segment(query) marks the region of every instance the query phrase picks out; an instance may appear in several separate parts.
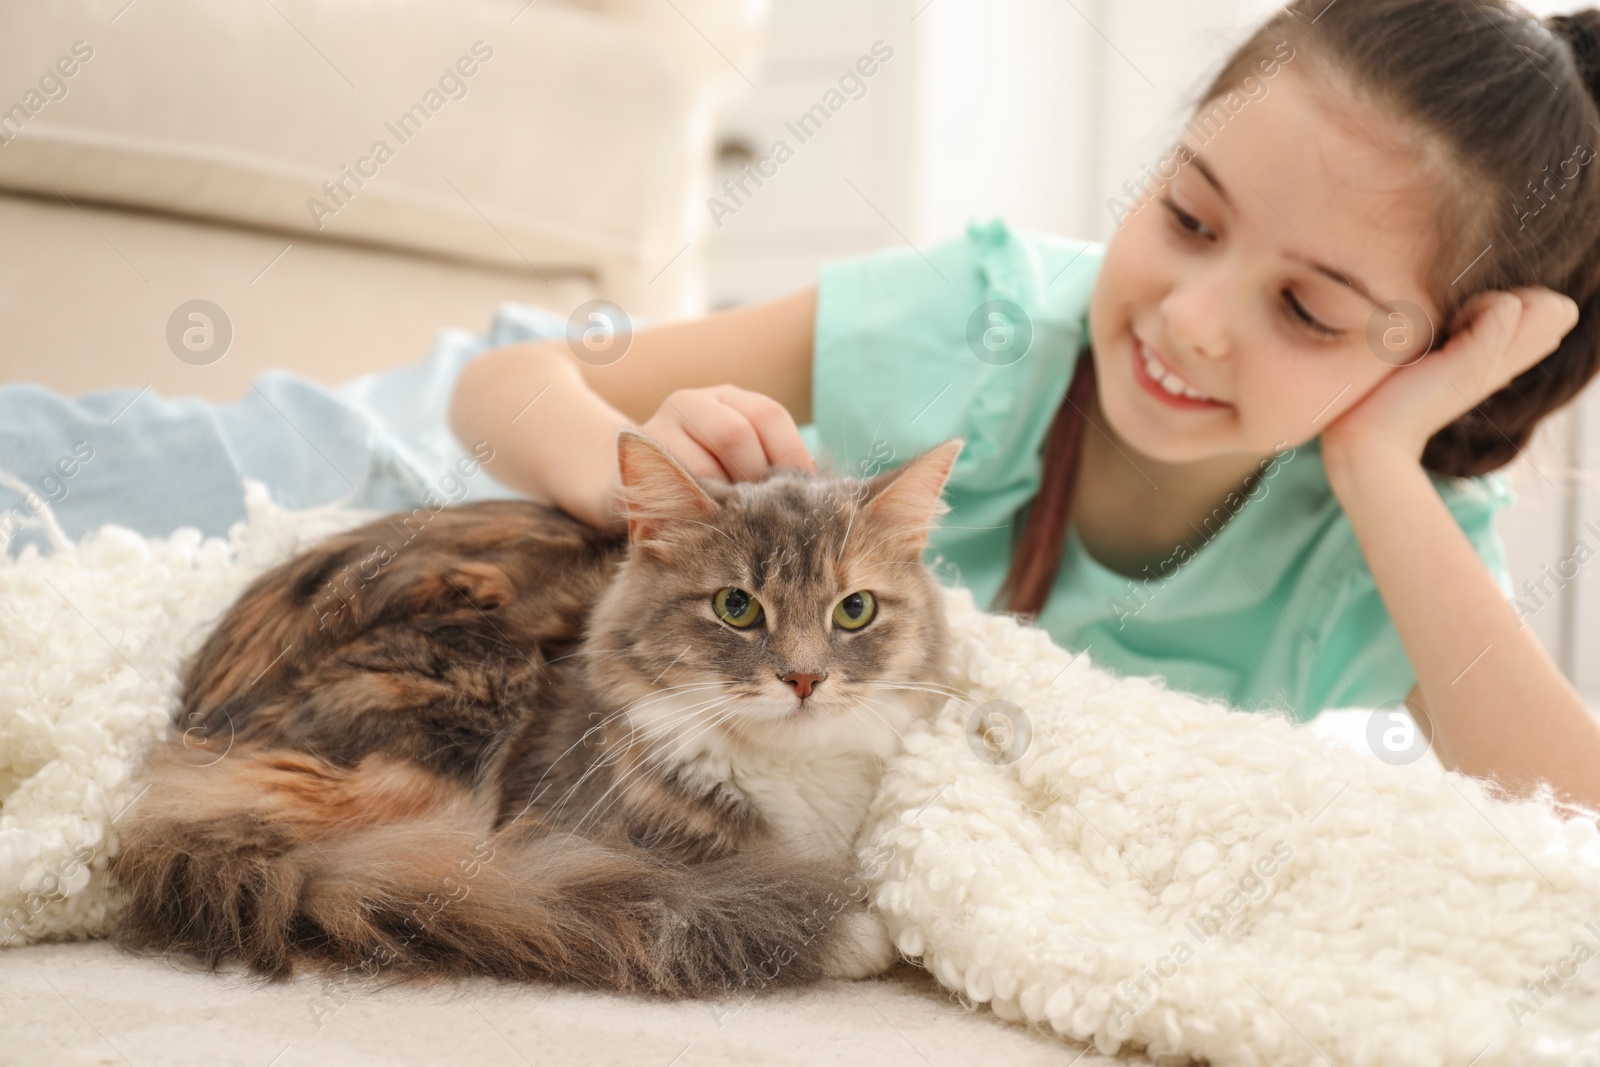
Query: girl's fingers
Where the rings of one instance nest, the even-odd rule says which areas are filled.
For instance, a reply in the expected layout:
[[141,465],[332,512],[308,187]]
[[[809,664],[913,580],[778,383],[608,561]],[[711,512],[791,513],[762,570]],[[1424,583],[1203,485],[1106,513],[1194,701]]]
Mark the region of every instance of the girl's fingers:
[[715,455],[684,432],[674,423],[655,423],[653,419],[642,427],[643,431],[665,447],[689,472],[697,477],[727,482],[732,480]]
[[1528,348],[1518,354],[1514,370],[1520,373],[1554,351],[1578,321],[1578,307],[1572,299],[1556,291],[1542,287],[1531,287],[1515,291],[1523,306],[1519,323],[1530,333],[1527,339]]
[[1445,372],[1454,392],[1475,405],[1554,352],[1577,321],[1577,306],[1569,297],[1545,287],[1533,286],[1479,293],[1464,309],[1472,315],[1456,346],[1453,339],[1451,346],[1461,350],[1460,357],[1452,361]]
[[717,388],[716,394],[723,403],[741,413],[755,429],[769,465],[786,467],[811,472],[816,470],[815,463],[804,443],[792,415],[781,403],[763,394],[728,385]]
[[1434,402],[1455,411],[1462,400],[1468,405],[1476,404],[1492,393],[1517,373],[1511,364],[1520,357],[1521,334],[1526,318],[1522,299],[1514,291],[1492,290],[1477,294],[1463,306],[1461,314],[1466,320],[1464,326],[1453,335],[1440,354],[1446,358],[1431,369],[1434,380],[1442,390]]
[[1488,291],[1479,294],[1469,302],[1466,309],[1470,317],[1465,332],[1464,343],[1490,351],[1502,350],[1509,344],[1521,315],[1522,301],[1516,294],[1508,291]]
[[1477,374],[1472,375],[1468,383],[1472,402],[1476,403],[1489,395],[1517,372],[1525,345],[1528,320],[1524,303],[1519,294],[1502,291],[1496,297],[1486,316],[1490,322],[1483,335],[1484,350],[1476,365]]
[[764,481],[774,466],[814,472],[817,468],[801,437],[796,423],[786,408],[770,397],[731,385],[675,391],[641,429],[668,448],[690,472],[700,477],[725,481]]
[[[1492,311],[1484,317],[1497,320],[1483,332],[1482,343],[1486,349],[1476,366],[1479,372],[1470,383],[1476,393],[1472,401],[1477,402],[1498,390],[1554,352],[1577,321],[1576,304],[1569,298],[1551,289],[1535,286],[1495,292]],[[1476,322],[1473,332],[1478,333]]]
[[714,457],[723,471],[723,480],[759,482],[766,477],[768,466],[766,455],[755,429],[744,415],[724,403],[709,388],[675,392],[659,414],[665,415],[669,412],[676,417],[677,428]]

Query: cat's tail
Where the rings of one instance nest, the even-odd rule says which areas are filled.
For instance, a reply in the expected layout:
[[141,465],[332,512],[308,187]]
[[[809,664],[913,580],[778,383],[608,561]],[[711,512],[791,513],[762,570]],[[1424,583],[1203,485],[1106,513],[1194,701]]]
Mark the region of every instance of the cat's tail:
[[301,752],[239,747],[213,766],[194,767],[180,742],[155,749],[144,777],[150,786],[126,815],[110,870],[124,898],[114,937],[124,947],[184,952],[216,967],[237,958],[258,975],[281,980],[310,964],[330,968],[349,981],[386,981],[473,974],[573,982],[604,989],[671,996],[715,995],[831,977],[862,977],[885,969],[895,954],[879,921],[860,907],[864,894],[845,860],[770,851],[685,866],[636,847],[609,847],[579,838],[532,833],[520,822],[491,833],[492,812],[465,786],[412,763],[373,756],[346,770]]

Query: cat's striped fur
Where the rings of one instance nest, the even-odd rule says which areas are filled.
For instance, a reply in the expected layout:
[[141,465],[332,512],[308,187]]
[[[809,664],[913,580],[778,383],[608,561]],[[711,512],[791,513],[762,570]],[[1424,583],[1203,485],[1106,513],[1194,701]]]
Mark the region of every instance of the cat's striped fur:
[[[153,751],[140,784],[150,786],[123,818],[111,871],[124,898],[115,936],[124,947],[183,952],[216,967],[235,958],[263,977],[284,978],[310,965],[351,969],[383,980],[463,974],[549,980],[668,996],[704,995],[881,971],[895,955],[880,921],[863,904],[850,847],[882,767],[906,727],[941,704],[945,630],[937,584],[920,559],[960,442],[949,442],[870,480],[779,471],[760,484],[697,481],[649,437],[625,429],[617,438],[630,535],[610,537],[539,503],[501,500],[445,508],[415,527],[396,515],[339,535],[259,577],[233,605],[189,665],[173,738]],[[766,610],[764,626],[740,631],[717,616],[710,597],[726,585],[750,591]],[[858,631],[841,630],[830,614],[839,599],[864,588],[874,593],[879,614]],[[825,676],[804,699],[792,671]]]

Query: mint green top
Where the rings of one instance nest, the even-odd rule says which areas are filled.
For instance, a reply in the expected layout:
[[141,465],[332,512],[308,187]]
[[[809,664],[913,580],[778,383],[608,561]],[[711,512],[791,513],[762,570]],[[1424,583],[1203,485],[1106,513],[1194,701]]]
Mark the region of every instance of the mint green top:
[[[967,440],[946,487],[950,511],[930,537],[927,560],[946,585],[965,584],[981,608],[990,608],[1010,563],[1013,527],[1041,484],[1043,443],[1088,336],[1087,306],[1105,248],[1097,242],[1012,232],[996,221],[925,252],[907,246],[822,266],[819,273],[814,352],[813,421],[801,433],[814,455],[861,477],[892,468],[931,446],[959,435]],[[1252,490],[1207,526],[1197,551],[1186,548],[1137,579],[1100,565],[1070,527],[1061,569],[1038,623],[1062,646],[1122,674],[1162,675],[1170,687],[1224,699],[1240,709],[1280,711],[1301,722],[1329,707],[1374,707],[1404,698],[1416,679],[1350,525],[1327,481],[1318,440],[1279,453]],[[1516,498],[1503,476],[1431,480],[1508,598],[1513,590],[1493,516]],[[989,301],[1010,301],[1026,314],[1010,313]]]

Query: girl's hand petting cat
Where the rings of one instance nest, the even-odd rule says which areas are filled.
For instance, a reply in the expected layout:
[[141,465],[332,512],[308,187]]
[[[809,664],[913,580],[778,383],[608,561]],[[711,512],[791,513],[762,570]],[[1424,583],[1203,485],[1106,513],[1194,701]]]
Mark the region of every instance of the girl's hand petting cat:
[[[784,467],[815,473],[816,466],[789,411],[774,398],[729,384],[675,390],[639,429],[667,448],[691,474],[727,482],[762,482],[773,468]],[[619,470],[613,457],[602,506],[590,512],[606,516],[604,528],[618,533],[628,528]]]
[[1535,286],[1481,292],[1467,302],[1460,311],[1468,326],[1452,335],[1446,344],[1397,369],[1321,434],[1324,456],[1349,457],[1353,452],[1374,447],[1420,461],[1426,442],[1437,432],[1554,351],[1578,320],[1578,307],[1571,298],[1547,288]]
[[783,467],[814,473],[815,465],[788,410],[773,398],[728,384],[702,388],[681,389],[673,392],[640,429],[667,448],[695,476],[731,482],[763,482],[772,468]]

